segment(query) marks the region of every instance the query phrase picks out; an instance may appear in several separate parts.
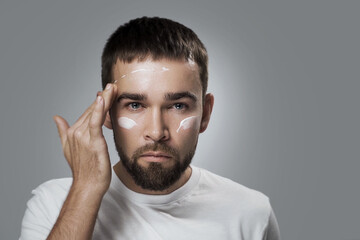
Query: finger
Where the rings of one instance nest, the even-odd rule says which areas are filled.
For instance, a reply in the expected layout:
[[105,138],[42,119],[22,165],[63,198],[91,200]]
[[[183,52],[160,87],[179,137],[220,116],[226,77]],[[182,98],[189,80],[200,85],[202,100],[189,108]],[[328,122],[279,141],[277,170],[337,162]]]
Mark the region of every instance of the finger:
[[[85,111],[76,121],[74,125],[75,128],[80,126],[84,123],[86,123],[86,121],[89,117],[90,115],[91,117],[91,113],[93,110],[96,102],[94,101]],[[96,95],[97,96],[102,96],[103,91],[98,91]]]
[[[108,84],[104,90],[105,91],[99,91],[97,92],[97,96],[102,96],[105,103],[106,103],[105,106],[106,109],[105,113],[108,111],[112,104],[114,99],[115,99],[117,91],[117,89],[116,85],[112,84]],[[93,111],[96,104],[96,101],[94,101],[78,119],[75,123],[74,126],[75,128],[81,126],[82,124],[86,124],[87,121],[91,115]]]
[[[94,111],[96,104],[97,100],[96,99],[92,105],[93,107],[89,113],[89,114],[83,116],[82,119],[83,119],[81,124],[76,124],[76,128],[77,128],[81,131],[88,131],[89,133],[89,123],[92,116],[92,112]],[[104,93],[106,90],[102,91],[98,91],[97,93],[97,97],[105,95]],[[104,110],[104,115],[102,120],[101,123],[103,125],[106,114]]]
[[69,127],[69,125],[65,119],[60,116],[56,115],[54,117],[53,115],[53,120],[54,120],[57,127],[58,131],[61,141],[62,146],[64,147],[67,139],[66,138],[66,132]]
[[108,112],[112,105],[116,97],[117,93],[117,86],[115,84],[111,84],[109,83],[106,87],[102,94],[102,95],[104,99],[104,111],[105,113]]
[[[85,132],[89,133],[89,124],[92,114],[91,112],[90,114],[89,114],[84,118],[83,123],[75,128],[76,129],[78,129],[74,131],[78,131],[77,130],[81,132],[82,132],[86,133]],[[96,99],[94,102],[96,103]]]
[[98,96],[96,100],[96,103],[93,111],[89,120],[89,128],[90,138],[102,137],[102,128],[104,116],[104,100],[102,96]]
[[113,84],[113,91],[112,98],[110,104],[110,106],[108,110],[109,110],[116,100],[118,95],[118,88],[116,84]]

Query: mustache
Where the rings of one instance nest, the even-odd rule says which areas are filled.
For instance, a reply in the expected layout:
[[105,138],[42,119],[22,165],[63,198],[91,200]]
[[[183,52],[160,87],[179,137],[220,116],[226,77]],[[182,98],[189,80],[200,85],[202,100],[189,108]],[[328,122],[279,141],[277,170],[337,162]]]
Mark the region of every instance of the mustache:
[[174,148],[162,143],[150,143],[152,144],[147,144],[137,149],[134,153],[132,157],[133,159],[137,159],[143,154],[146,152],[151,151],[160,151],[166,153],[170,155],[174,158],[176,158],[179,156],[179,152]]

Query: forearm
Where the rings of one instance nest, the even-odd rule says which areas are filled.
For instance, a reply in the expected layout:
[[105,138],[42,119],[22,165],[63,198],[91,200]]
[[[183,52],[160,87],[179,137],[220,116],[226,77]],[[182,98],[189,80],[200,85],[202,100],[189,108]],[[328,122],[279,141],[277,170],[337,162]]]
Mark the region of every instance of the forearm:
[[59,216],[56,222],[47,239],[49,240],[62,239],[81,239],[79,240],[91,239],[93,232],[95,224],[98,211],[104,194],[92,191],[88,191],[80,187],[72,186],[60,212]]
[[111,165],[106,141],[102,132],[102,128],[107,114],[117,94],[117,89],[116,85],[108,84],[104,91],[98,95],[96,99],[74,124],[70,127],[66,120],[59,116],[54,116],[54,120],[57,126],[61,141],[65,157],[68,162],[73,174],[73,183],[55,224],[54,225],[47,239],[53,240],[56,239],[91,239],[93,232],[99,208],[103,197],[109,186],[111,179]]

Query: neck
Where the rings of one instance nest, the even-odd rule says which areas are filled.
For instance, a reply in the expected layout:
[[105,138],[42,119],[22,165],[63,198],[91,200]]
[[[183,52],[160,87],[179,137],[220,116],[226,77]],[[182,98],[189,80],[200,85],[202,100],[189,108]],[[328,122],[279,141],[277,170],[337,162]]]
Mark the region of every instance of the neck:
[[164,190],[160,191],[156,191],[152,190],[144,189],[141,186],[137,185],[132,177],[127,171],[120,160],[113,168],[117,176],[122,182],[126,187],[135,192],[143,194],[156,195],[163,195],[168,194],[176,190],[185,184],[189,179],[191,175],[192,171],[191,167],[189,166],[175,183],[168,188]]

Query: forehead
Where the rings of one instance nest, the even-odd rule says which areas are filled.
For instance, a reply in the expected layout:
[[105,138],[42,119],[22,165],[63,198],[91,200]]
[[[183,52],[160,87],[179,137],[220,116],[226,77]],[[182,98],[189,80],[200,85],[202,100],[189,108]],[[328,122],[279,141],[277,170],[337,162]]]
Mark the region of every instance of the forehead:
[[135,91],[159,90],[175,92],[178,91],[190,91],[196,94],[201,94],[202,88],[197,64],[191,61],[180,61],[164,59],[154,61],[150,60],[140,61],[142,62],[134,61],[130,63],[125,63],[119,60],[116,63],[113,67],[113,77],[114,81],[118,86],[120,91],[128,91],[130,90]]

